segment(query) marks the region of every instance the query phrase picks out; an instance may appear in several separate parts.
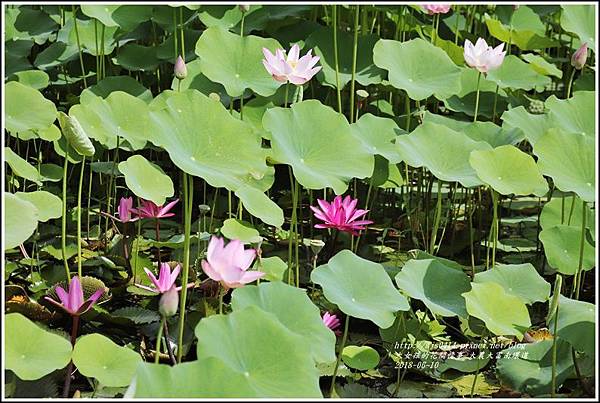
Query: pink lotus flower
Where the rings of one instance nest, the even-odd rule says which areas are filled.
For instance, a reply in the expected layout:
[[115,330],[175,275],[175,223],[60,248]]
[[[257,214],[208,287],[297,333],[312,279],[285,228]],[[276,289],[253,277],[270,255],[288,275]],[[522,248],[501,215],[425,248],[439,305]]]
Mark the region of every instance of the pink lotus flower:
[[256,251],[252,249],[245,250],[242,242],[238,240],[232,240],[225,247],[223,238],[213,236],[209,243],[207,251],[206,259],[201,262],[203,270],[212,280],[220,282],[225,289],[233,288],[237,288],[263,277],[265,273],[258,271],[246,271],[251,265],[256,255]]
[[469,66],[474,68],[483,73],[496,69],[501,65],[505,57],[506,51],[503,51],[504,43],[501,44],[494,48],[488,46],[486,42],[483,38],[479,38],[474,46],[468,39],[465,40],[464,49],[464,56],[465,60]]
[[63,309],[71,315],[74,316],[78,316],[88,311],[102,295],[104,293],[104,289],[100,289],[95,292],[85,302],[83,292],[78,276],[73,276],[69,284],[69,292],[65,291],[62,287],[58,286],[54,289],[61,302],[58,302],[51,298],[46,296],[45,299],[57,306]]
[[571,65],[576,69],[581,70],[584,66],[586,62],[588,55],[588,48],[587,43],[583,43],[580,47],[572,56],[571,61]]
[[177,79],[181,80],[186,78],[187,76],[187,69],[186,64],[182,56],[178,56],[175,63],[174,68],[174,75],[175,75]]
[[169,203],[163,207],[162,205],[158,206],[154,202],[142,199],[140,199],[142,206],[136,209],[134,208],[130,209],[131,212],[138,214],[140,218],[164,218],[174,216],[174,213],[168,213],[179,200],[177,199]]
[[328,312],[325,312],[322,317],[323,322],[327,327],[333,331],[335,331],[339,326],[340,328],[340,321],[337,317],[336,315],[332,315]]
[[367,220],[356,220],[365,215],[369,210],[356,209],[358,199],[353,199],[348,195],[342,202],[342,195],[337,195],[331,204],[324,200],[317,199],[320,209],[313,206],[310,207],[318,219],[324,221],[324,224],[316,224],[314,228],[334,228],[345,232],[349,232],[354,235],[358,235],[357,231],[366,229],[365,225],[373,223],[373,221]]
[[424,10],[430,15],[437,14],[443,14],[448,13],[452,5],[448,4],[441,4],[435,3],[437,4],[427,4],[423,5]]
[[299,58],[300,47],[295,43],[291,48],[286,59],[283,49],[277,49],[274,56],[267,48],[263,48],[263,54],[264,56],[263,63],[266,69],[272,76],[276,80],[280,82],[290,82],[296,85],[302,85],[311,79],[322,67],[320,66],[314,67],[319,60],[319,56],[312,56],[312,49],[308,51],[305,55]]
[[121,197],[119,205],[116,215],[118,215],[118,218],[108,213],[102,212],[102,214],[111,218],[116,221],[122,222],[122,223],[138,221],[138,217],[133,217],[131,213],[135,213],[133,206],[133,197],[125,198]]
[[[170,290],[174,285],[177,277],[180,272],[181,268],[179,264],[174,268],[172,272],[168,263],[161,263],[159,273],[158,280],[154,275],[149,269],[145,268],[143,269],[153,284],[154,288],[138,284],[134,284],[138,287],[152,292],[162,294]],[[194,283],[188,283],[187,288],[194,286]],[[176,287],[177,291],[181,290],[181,287]]]

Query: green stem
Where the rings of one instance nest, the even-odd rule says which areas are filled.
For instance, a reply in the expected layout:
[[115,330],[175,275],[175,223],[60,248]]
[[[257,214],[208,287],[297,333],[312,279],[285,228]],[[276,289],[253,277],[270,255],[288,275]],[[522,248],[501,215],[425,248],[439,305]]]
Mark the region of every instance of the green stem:
[[287,108],[288,104],[289,86],[289,82],[290,81],[286,82],[285,93],[284,108]]
[[566,99],[568,99],[571,95],[571,90],[574,77],[576,70],[575,68],[572,68],[572,70],[568,83],[566,93]]
[[495,267],[496,256],[496,252],[498,237],[499,222],[498,221],[498,199],[499,195],[496,191],[492,189],[493,209],[493,238],[492,261],[492,268]]
[[554,398],[556,393],[556,378],[557,356],[557,329],[558,325],[559,303],[559,298],[556,299],[557,303],[555,312],[554,317],[553,342],[552,347],[552,361],[551,384],[551,397]]
[[442,208],[442,194],[441,196],[442,181],[438,179],[438,186],[436,206],[436,211],[434,225],[432,231],[430,242],[430,254],[433,255],[435,254],[435,247],[437,235],[441,218]]
[[478,121],[477,120],[479,106],[480,86],[480,81],[482,73],[480,72],[479,71],[478,75],[476,91],[476,99],[474,115],[474,122]]
[[492,118],[492,122],[495,122],[496,118],[497,105],[498,93],[499,87],[497,84],[496,86],[494,98],[493,107]]
[[585,240],[585,234],[587,217],[586,210],[586,202],[582,201],[581,233],[580,242],[579,256],[578,267],[575,277],[574,285],[575,289],[575,299],[579,299],[579,295],[581,286],[581,276],[583,264],[583,260]]
[[78,27],[76,13],[76,9],[74,5],[73,4],[72,9],[73,15],[74,29],[76,37],[76,40],[78,48],[79,57],[80,65],[82,72],[84,87],[87,88],[87,83],[85,70],[84,66],[82,53],[79,35],[78,31]]
[[225,292],[225,290],[221,287],[223,286],[219,286],[219,300],[218,313],[221,314],[223,313],[223,299]]
[[189,176],[187,173],[183,172],[184,214],[184,256],[182,282],[182,287],[180,303],[180,312],[178,329],[179,331],[177,354],[177,359],[178,363],[181,363],[183,350],[182,348],[183,342],[183,334],[184,330],[187,293],[188,287],[187,287],[189,275],[190,247],[191,219],[192,214],[193,192],[193,176]]
[[360,12],[359,7],[361,7],[357,4],[355,9],[354,28],[353,56],[352,63],[352,71],[350,91],[350,124],[355,120],[354,112],[355,104],[355,80],[357,59],[358,37],[359,18]]
[[291,284],[292,268],[293,257],[292,254],[293,249],[293,245],[295,238],[295,229],[297,218],[297,208],[296,181],[294,176],[292,170],[291,166],[288,166],[288,170],[291,190],[292,200],[292,213],[289,234],[288,241],[289,239],[288,248],[288,284]]
[[65,158],[63,170],[63,177],[62,200],[62,239],[61,243],[62,249],[62,254],[64,265],[66,271],[67,279],[70,283],[71,278],[67,259],[66,248],[66,239],[67,209],[67,186],[68,164],[69,144],[68,140],[66,143]]
[[349,324],[349,320],[350,316],[346,315],[344,330],[340,346],[339,347],[338,355],[334,369],[331,383],[329,396],[332,397],[335,389],[335,381],[337,376],[338,368],[340,364],[344,347],[347,339]]
[[81,205],[82,195],[83,179],[85,167],[85,155],[81,162],[81,167],[79,183],[78,189],[77,208],[77,243],[78,265],[78,275],[80,279],[82,276],[82,256],[81,239],[82,241],[81,232]]
[[334,57],[336,77],[336,81],[337,101],[338,111],[341,115],[342,112],[341,93],[339,78],[339,71],[338,54],[337,31],[337,6],[334,4],[332,7],[333,32],[334,50]]
[[159,363],[162,340],[162,337],[164,326],[166,322],[166,316],[162,315],[161,316],[161,322],[159,326],[157,335],[156,340],[156,344],[155,359],[154,363],[157,364]]

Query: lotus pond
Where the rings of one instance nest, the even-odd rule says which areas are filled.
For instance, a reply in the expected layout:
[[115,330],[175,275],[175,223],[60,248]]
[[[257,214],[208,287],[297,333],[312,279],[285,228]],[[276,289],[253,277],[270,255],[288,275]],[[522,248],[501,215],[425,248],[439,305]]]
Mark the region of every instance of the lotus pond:
[[4,32],[3,199],[4,397],[185,398],[201,397],[288,398],[594,397],[596,298],[595,288],[596,114],[596,5],[346,4],[47,4],[3,4]]

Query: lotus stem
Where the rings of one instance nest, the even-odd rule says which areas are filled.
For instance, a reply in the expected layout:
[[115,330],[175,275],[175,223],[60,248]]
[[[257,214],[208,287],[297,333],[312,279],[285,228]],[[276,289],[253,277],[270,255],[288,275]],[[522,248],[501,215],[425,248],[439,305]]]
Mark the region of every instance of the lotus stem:
[[557,331],[558,325],[559,303],[559,298],[557,298],[556,301],[557,304],[554,316],[553,341],[552,348],[552,359],[551,382],[551,397],[554,398],[556,393],[556,377],[557,355]]
[[[477,367],[476,371],[471,388],[470,394],[470,398],[473,398],[474,393],[476,384],[477,382],[477,378],[479,374],[481,368],[480,367],[480,361],[481,360],[477,359]],[[487,332],[485,329],[482,337],[483,340]]]
[[575,297],[578,301],[581,285],[581,279],[583,263],[584,248],[585,242],[585,234],[587,217],[586,210],[586,202],[582,200],[581,231],[578,266],[574,281]]
[[334,58],[336,77],[336,86],[338,113],[342,114],[341,92],[339,80],[339,71],[338,54],[337,31],[337,6],[334,4],[332,7],[333,32],[334,50]]
[[159,326],[158,329],[156,340],[155,354],[155,358],[154,363],[157,364],[159,363],[160,356],[163,331],[166,321],[166,317],[165,315],[161,315],[161,321]]
[[492,189],[493,209],[493,231],[494,236],[493,238],[492,261],[492,268],[495,267],[496,257],[496,252],[498,237],[499,228],[498,215],[498,201],[499,195],[496,191]]
[[161,256],[160,245],[157,244],[160,242],[160,223],[158,218],[155,218],[155,234],[157,245],[156,244],[157,250],[157,258],[159,265],[162,263]]
[[288,170],[290,182],[290,186],[292,198],[292,214],[291,218],[289,234],[288,239],[289,240],[288,247],[288,284],[291,284],[292,274],[292,264],[293,258],[292,254],[293,250],[293,244],[295,237],[295,229],[297,218],[297,208],[296,181],[294,176],[292,170],[291,166],[288,166]]
[[89,241],[90,235],[90,220],[91,198],[92,191],[93,175],[93,171],[90,166],[89,175],[88,191],[87,198],[87,208],[86,212],[87,226],[87,235],[86,239],[88,239]]
[[354,21],[354,37],[353,48],[352,71],[350,91],[350,123],[356,121],[354,113],[355,103],[355,80],[357,59],[358,37],[358,32],[360,11],[358,3],[355,8]]
[[65,159],[64,163],[63,172],[62,202],[62,236],[61,240],[62,254],[64,265],[66,271],[67,279],[70,283],[71,280],[69,267],[67,259],[66,248],[66,236],[67,204],[66,200],[67,196],[67,182],[68,164],[69,142],[66,141]]
[[494,98],[493,107],[492,118],[492,122],[495,122],[496,118],[497,105],[498,93],[499,89],[499,85],[496,85],[495,93]]
[[165,319],[163,327],[164,335],[164,340],[165,346],[172,364],[172,365],[176,365],[177,361],[172,349],[172,347],[169,342],[168,322]]
[[[63,389],[63,398],[68,398],[69,394],[71,380],[71,376],[73,369],[73,362],[71,359],[68,365]],[[77,338],[77,334],[79,325],[79,315],[72,315],[72,326],[70,338],[71,345],[74,346]]]
[[442,208],[442,194],[441,196],[442,181],[438,179],[438,186],[436,206],[436,211],[435,215],[434,224],[432,231],[430,242],[430,254],[433,255],[435,254],[435,246],[437,237],[437,233],[439,229],[439,225],[441,220]]
[[285,91],[284,108],[287,108],[288,104],[289,86],[289,82],[290,81],[286,82]]
[[472,121],[476,122],[477,120],[479,106],[480,86],[480,82],[482,73],[480,72],[479,71],[478,76],[476,90],[476,99],[474,115],[474,120]]
[[78,30],[78,26],[77,22],[76,11],[77,11],[74,5],[72,5],[74,28],[78,50],[80,65],[81,68],[84,85],[84,86],[87,90],[87,83],[85,70],[83,60],[82,52],[79,35]]
[[568,220],[567,221],[567,225],[571,225],[572,214],[573,214],[575,204],[576,196],[575,194],[574,194],[571,199],[571,206],[569,212]]
[[77,242],[78,264],[78,275],[80,279],[82,276],[82,250],[81,243],[82,239],[81,232],[81,205],[82,195],[83,179],[85,167],[85,155],[81,162],[81,167],[79,183],[78,189],[77,208]]
[[184,256],[182,280],[182,284],[180,304],[179,329],[177,355],[177,359],[178,363],[181,363],[183,350],[182,348],[183,342],[183,336],[185,319],[187,292],[187,287],[189,275],[190,245],[191,221],[193,198],[193,177],[184,172],[183,171],[184,215]]
[[218,313],[221,314],[223,313],[223,298],[226,292],[224,288],[220,285],[219,286],[219,292],[218,297],[219,295],[219,300]]
[[566,90],[566,99],[570,98],[571,94],[572,85],[574,77],[576,70],[575,68],[572,68],[568,83]]
[[139,253],[139,240],[141,233],[141,219],[137,221],[136,226],[137,226],[136,247],[136,249],[132,271],[134,282],[134,283],[137,282],[137,261]]
[[331,383],[329,396],[332,397],[335,390],[335,381],[337,376],[338,368],[340,364],[344,347],[346,342],[348,333],[350,315],[346,315],[344,330],[340,346],[339,347],[338,356],[336,361],[336,365],[335,365]]

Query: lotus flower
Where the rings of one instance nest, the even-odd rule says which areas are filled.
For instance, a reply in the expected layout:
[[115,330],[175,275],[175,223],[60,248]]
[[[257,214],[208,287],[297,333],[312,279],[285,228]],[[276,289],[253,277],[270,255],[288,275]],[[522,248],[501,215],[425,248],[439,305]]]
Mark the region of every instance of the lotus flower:
[[186,78],[187,76],[187,68],[184,60],[182,56],[178,56],[175,63],[174,68],[174,74],[177,79],[181,80]]
[[168,213],[179,200],[177,199],[169,203],[163,207],[162,205],[158,206],[154,202],[142,199],[141,200],[142,206],[136,209],[132,208],[130,211],[138,214],[140,218],[164,218],[174,216],[174,213]]
[[131,197],[126,198],[122,197],[120,200],[118,210],[117,212],[118,218],[110,214],[102,212],[102,214],[122,223],[131,222],[138,220],[138,217],[132,217],[132,213],[135,213],[133,206],[133,198]]
[[327,327],[333,331],[339,327],[340,326],[340,322],[336,315],[332,315],[328,312],[325,312],[322,317],[323,322]]
[[[155,287],[149,287],[138,284],[134,284],[141,288],[152,292],[161,294],[165,293],[171,289],[174,285],[177,277],[181,269],[179,263],[172,271],[168,263],[161,263],[159,273],[158,280],[154,275],[149,269],[145,268],[143,269]],[[188,283],[187,288],[192,287],[195,283]],[[181,287],[176,287],[177,291],[181,290]]]
[[588,48],[587,43],[583,43],[580,47],[572,56],[571,61],[571,65],[576,69],[581,70],[584,66],[586,62],[588,54]]
[[505,57],[506,51],[503,51],[504,43],[501,44],[494,48],[488,46],[486,42],[483,38],[479,38],[474,46],[468,39],[465,40],[464,49],[464,56],[465,60],[469,66],[474,68],[483,73],[496,69],[501,65]]
[[291,48],[286,59],[283,49],[277,49],[274,56],[267,48],[263,48],[263,54],[264,56],[263,63],[266,69],[272,76],[276,80],[280,82],[290,82],[296,85],[302,85],[311,79],[322,67],[320,66],[314,67],[319,60],[319,56],[312,56],[312,49],[308,51],[305,55],[299,58],[300,47],[295,43]]
[[369,210],[356,209],[358,199],[353,199],[348,195],[342,202],[342,195],[337,195],[331,204],[324,200],[318,199],[319,208],[312,206],[310,207],[318,219],[325,222],[322,224],[316,224],[314,228],[334,228],[345,232],[349,232],[354,235],[358,235],[357,231],[366,229],[365,225],[373,223],[373,221],[367,220],[356,220],[365,215]]
[[426,4],[424,5],[423,6],[424,10],[430,15],[437,14],[444,14],[450,11],[451,5],[447,4]]
[[104,289],[100,289],[95,292],[85,302],[83,292],[78,276],[73,276],[69,284],[69,292],[65,291],[62,287],[58,286],[54,289],[61,302],[58,302],[51,298],[46,296],[45,299],[57,306],[63,309],[71,315],[74,316],[78,316],[88,311],[104,293]]
[[244,285],[252,282],[264,276],[265,273],[258,271],[246,271],[251,265],[256,255],[256,251],[252,249],[245,250],[242,242],[238,240],[231,240],[225,247],[223,238],[213,236],[209,243],[207,251],[206,259],[201,262],[203,270],[212,280],[220,282],[225,289],[242,287]]

